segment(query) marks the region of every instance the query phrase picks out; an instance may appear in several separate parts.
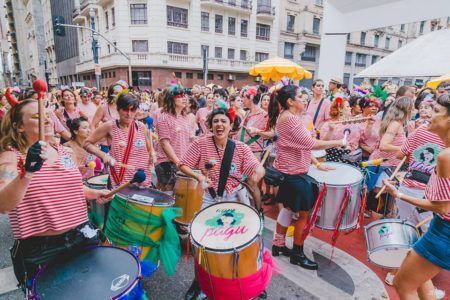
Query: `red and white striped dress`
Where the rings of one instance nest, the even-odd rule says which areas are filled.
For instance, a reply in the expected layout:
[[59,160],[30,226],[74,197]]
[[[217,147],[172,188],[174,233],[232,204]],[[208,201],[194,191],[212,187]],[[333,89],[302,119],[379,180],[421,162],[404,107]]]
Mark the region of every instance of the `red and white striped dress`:
[[282,123],[277,123],[275,129],[278,134],[278,139],[276,143],[277,151],[276,157],[274,163],[274,167],[281,172],[292,175],[303,174],[308,172],[311,161],[311,151],[316,142],[312,137],[310,131],[307,130],[298,116],[291,116],[289,119]]
[[[134,122],[130,126],[137,126],[137,130],[135,131],[130,154],[127,164],[136,167],[136,169],[144,169],[146,176],[146,180],[140,185],[145,186],[150,186],[151,181],[150,164],[150,158],[146,144],[145,125],[141,122]],[[110,155],[115,159],[117,163],[124,163],[123,159],[127,146],[129,130],[127,132],[120,128],[117,121],[113,123],[111,134],[111,146]],[[120,182],[116,182],[111,175],[111,180],[113,187],[115,187],[127,182],[132,179],[136,171],[136,170],[129,168],[125,168],[124,178]],[[116,166],[115,169],[117,174],[119,175],[121,167]]]
[[[426,199],[433,201],[450,201],[450,178],[438,177],[436,173],[432,172],[425,194]],[[445,221],[450,221],[450,213],[444,216],[440,215]]]
[[[210,171],[208,175],[212,182],[212,187],[217,191],[221,165],[224,149],[220,149],[216,150],[212,135],[208,135],[197,139],[190,146],[188,150],[184,155],[181,162],[193,169],[199,169],[205,174],[206,171],[205,166],[206,163],[215,163],[214,168]],[[234,141],[236,145],[231,163],[229,176],[225,188],[228,195],[232,194],[240,184],[240,182],[234,178],[241,180],[243,175],[243,174],[252,175],[255,171],[259,164],[258,160],[256,159],[251,150],[250,147],[239,141]]]
[[[156,128],[158,133],[159,141],[166,139],[168,140],[179,160],[187,150],[189,146],[190,142],[190,137],[193,136],[193,128],[190,123],[188,116],[184,115],[177,116],[164,112],[159,115],[158,120],[156,124]],[[169,160],[162,147],[160,142],[159,142],[156,149],[157,153],[157,160],[156,165]]]
[[[45,162],[40,170],[34,173],[33,177],[24,197],[17,207],[12,210],[9,214],[10,222],[13,234],[15,239],[25,239],[28,237],[40,234],[49,230],[57,231],[68,230],[88,221],[86,200],[84,195],[81,175],[70,153],[61,146],[56,147],[58,153],[58,157],[54,164],[50,165]],[[17,149],[11,149],[16,153],[18,161],[20,157],[25,162],[25,155],[21,154]]]

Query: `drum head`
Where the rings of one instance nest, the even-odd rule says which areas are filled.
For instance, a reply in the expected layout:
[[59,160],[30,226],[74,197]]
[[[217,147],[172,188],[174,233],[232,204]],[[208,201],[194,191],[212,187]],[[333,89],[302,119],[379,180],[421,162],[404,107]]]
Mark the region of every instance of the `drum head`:
[[316,158],[318,158],[325,157],[327,153],[326,152],[325,150],[313,150],[311,151],[313,156]]
[[309,170],[308,175],[314,178],[317,182],[322,183],[326,183],[327,185],[338,186],[346,186],[355,184],[363,180],[363,174],[356,168],[347,164],[340,163],[334,162],[323,162],[322,165],[334,167],[334,170],[326,171],[320,171],[312,165]]
[[33,283],[33,291],[38,299],[44,299],[49,300],[58,299],[108,299],[115,298],[128,293],[134,286],[137,282],[140,275],[140,265],[135,256],[123,249],[111,247],[96,247],[71,257],[65,257],[59,261],[47,265],[36,277]]
[[118,193],[120,197],[128,201],[133,202],[140,204],[146,205],[165,206],[171,206],[175,203],[174,198],[164,193],[157,190],[135,186],[130,186],[125,188]]
[[235,202],[222,202],[212,205],[200,211],[194,218],[190,226],[191,237],[194,244],[214,252],[228,252],[244,248],[255,240],[261,233],[263,224],[261,218],[255,209],[244,204]]
[[86,182],[90,185],[106,186],[108,182],[109,175],[108,174],[104,174],[104,175],[95,176],[88,179],[87,180]]

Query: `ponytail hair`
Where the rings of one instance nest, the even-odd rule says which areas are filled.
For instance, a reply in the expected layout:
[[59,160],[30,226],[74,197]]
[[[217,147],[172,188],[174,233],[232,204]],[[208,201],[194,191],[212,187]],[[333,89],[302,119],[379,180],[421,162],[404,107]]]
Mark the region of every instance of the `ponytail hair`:
[[274,128],[276,124],[278,117],[282,110],[288,109],[287,102],[290,99],[294,100],[297,92],[299,88],[297,85],[287,85],[278,90],[274,91],[271,96],[268,109],[268,113],[269,117],[267,129]]

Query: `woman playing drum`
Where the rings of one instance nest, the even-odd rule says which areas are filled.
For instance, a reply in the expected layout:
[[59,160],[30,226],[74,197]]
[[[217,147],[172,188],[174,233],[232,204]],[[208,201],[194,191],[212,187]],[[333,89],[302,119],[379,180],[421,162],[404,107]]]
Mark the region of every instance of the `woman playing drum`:
[[429,293],[434,293],[432,286],[431,279],[439,273],[442,269],[450,270],[450,258],[449,254],[450,244],[449,235],[450,237],[450,99],[448,95],[442,95],[437,98],[437,103],[434,107],[434,112],[432,117],[428,126],[428,130],[438,135],[445,144],[445,148],[437,157],[437,164],[435,169],[432,173],[425,194],[425,199],[418,198],[403,194],[394,187],[391,182],[385,182],[387,188],[387,192],[399,199],[407,202],[420,208],[436,213],[426,233],[422,236],[420,240],[414,244],[413,249],[403,262],[394,280],[394,284],[401,299],[417,299],[434,298],[434,294],[424,294],[425,289]]
[[[273,93],[272,97],[275,97],[283,110],[280,114],[277,106],[271,106],[272,111],[268,111],[275,121],[278,114],[279,116],[275,129],[278,134],[277,147],[277,154],[273,166],[279,171],[284,174],[285,178],[279,189],[276,200],[284,204],[284,208],[279,212],[272,250],[272,255],[277,256],[281,254],[291,256],[290,262],[308,269],[318,269],[317,264],[306,257],[303,251],[303,243],[302,238],[303,228],[308,218],[308,212],[313,206],[317,195],[313,192],[314,186],[306,175],[311,163],[311,150],[317,150],[347,145],[345,140],[322,141],[313,139],[310,133],[301,122],[299,116],[305,107],[301,99],[301,91],[296,85],[288,85]],[[293,254],[285,245],[285,237],[287,229],[291,222],[292,212],[300,214],[295,224],[294,235],[294,245]],[[328,170],[318,163],[317,168]]]
[[[88,221],[86,199],[96,199],[100,202],[107,201],[103,197],[109,191],[101,190],[94,190],[83,186],[81,175],[70,154],[60,145],[49,146],[43,141],[39,141],[38,110],[38,101],[29,99],[17,104],[8,111],[1,125],[0,160],[0,213],[8,213],[15,240],[11,253],[16,278],[23,287],[28,286],[41,265],[61,254],[85,245],[98,243],[98,232]],[[47,142],[53,139],[53,125],[49,117],[45,115],[45,138]]]

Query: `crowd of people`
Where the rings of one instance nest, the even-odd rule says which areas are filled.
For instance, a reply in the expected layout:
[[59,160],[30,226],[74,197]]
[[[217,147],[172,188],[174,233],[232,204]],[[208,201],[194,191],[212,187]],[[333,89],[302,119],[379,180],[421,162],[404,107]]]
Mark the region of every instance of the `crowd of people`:
[[[139,185],[172,194],[179,171],[198,180],[204,187],[203,208],[219,201],[239,201],[263,210],[263,205],[280,205],[273,239],[272,256],[288,255],[292,264],[308,269],[317,270],[318,264],[306,256],[303,249],[303,230],[317,198],[318,189],[307,175],[311,166],[324,171],[331,169],[323,161],[341,162],[360,168],[363,161],[382,160],[379,165],[367,167],[365,184],[369,190],[365,217],[404,218],[416,225],[433,214],[431,224],[422,226],[423,236],[415,245],[396,274],[390,272],[385,282],[395,285],[401,299],[414,299],[435,293],[431,279],[443,269],[450,270],[450,170],[450,82],[442,82],[437,89],[397,86],[389,82],[382,86],[366,84],[349,90],[339,78],[332,78],[326,88],[324,80],[316,79],[309,90],[286,81],[269,86],[265,85],[225,88],[216,85],[185,87],[178,83],[153,91],[135,89],[122,80],[112,85],[104,94],[92,88],[70,89],[53,89],[44,96],[44,140],[39,139],[38,93],[32,90],[4,89],[0,95],[1,136],[0,141],[0,213],[8,213],[15,241],[11,252],[16,276],[20,284],[28,286],[41,265],[54,257],[85,245],[99,244],[102,233],[89,221],[87,199],[105,204],[111,200],[107,190],[91,189],[83,181],[97,174],[109,174],[110,188],[116,188],[133,179],[136,169],[142,169],[146,176]],[[400,165],[403,157],[407,158],[404,179],[398,187],[389,179],[389,171]],[[290,224],[294,224],[294,245],[292,249],[286,247],[286,233]],[[195,280],[185,297],[193,300],[202,292]],[[374,197],[384,185],[387,193],[379,200]],[[283,181],[276,180],[281,173]]]

